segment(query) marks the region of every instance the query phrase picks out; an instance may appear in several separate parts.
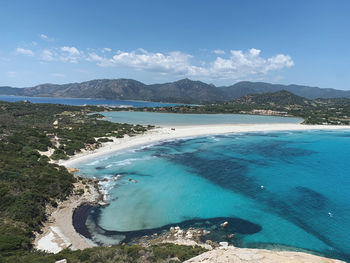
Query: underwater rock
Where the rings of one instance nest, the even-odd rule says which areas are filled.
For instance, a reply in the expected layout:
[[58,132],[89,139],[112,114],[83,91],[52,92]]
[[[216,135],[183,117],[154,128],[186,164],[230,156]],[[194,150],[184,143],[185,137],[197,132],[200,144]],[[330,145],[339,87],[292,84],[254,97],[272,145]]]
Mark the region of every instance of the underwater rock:
[[227,227],[228,223],[226,220],[224,223],[220,224],[220,226],[224,228]]

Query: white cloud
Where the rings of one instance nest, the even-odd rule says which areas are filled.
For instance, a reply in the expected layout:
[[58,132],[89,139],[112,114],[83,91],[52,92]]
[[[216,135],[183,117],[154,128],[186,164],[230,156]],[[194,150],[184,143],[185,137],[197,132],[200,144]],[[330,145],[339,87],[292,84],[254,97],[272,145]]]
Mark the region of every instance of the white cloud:
[[213,53],[220,55],[225,54],[225,51],[224,50],[216,49],[218,50],[214,50]]
[[51,51],[46,49],[47,50],[43,50],[41,56],[41,58],[45,61],[52,61],[54,60],[53,53]]
[[80,52],[76,47],[72,47],[64,46],[65,47],[61,47],[61,50],[64,52],[66,52],[70,54],[71,55],[79,55],[80,53]]
[[43,61],[59,61],[73,63],[77,63],[84,58],[84,52],[80,51],[75,47],[64,46],[64,47],[48,49],[43,49],[45,50],[40,51],[40,59]]
[[76,47],[72,46],[73,47],[65,46],[60,48],[61,53],[60,56],[60,60],[66,62],[74,63],[78,63],[79,62],[77,61],[83,57],[83,52],[79,51]]
[[[152,52],[142,49],[127,51],[120,50],[115,53],[109,48],[89,49],[85,49],[85,52],[73,46],[63,46],[58,48],[44,49],[36,51],[42,61],[59,61],[63,62],[76,63],[85,61],[94,63],[101,67],[125,67],[140,71],[144,71],[155,72],[164,75],[175,75],[185,77],[191,77],[200,78],[208,80],[223,79],[235,80],[251,78],[258,79],[263,79],[266,74],[295,66],[292,59],[289,55],[279,54],[268,57],[264,57],[261,50],[253,48],[246,50],[232,50],[226,53],[222,50],[206,51],[216,53],[216,58],[210,61],[204,61],[187,53],[176,51],[166,53],[160,52]],[[34,52],[28,49],[16,48],[17,53],[34,56]]]
[[110,52],[113,50],[110,48],[103,48],[102,50],[103,54],[105,52]]
[[40,38],[43,40],[51,42],[54,41],[54,38],[49,37],[45,34],[40,34]]
[[34,52],[32,50],[28,49],[21,48],[17,48],[16,51],[17,53],[30,56],[34,56]]
[[294,63],[291,57],[287,55],[280,54],[266,59],[260,56],[261,50],[255,49],[253,48],[244,53],[242,50],[231,50],[231,54],[230,57],[226,58],[217,57],[215,61],[210,64],[209,70],[210,74],[214,74],[218,76],[223,79],[235,79],[255,75],[263,75],[275,70],[280,70],[284,68],[292,67]]
[[247,51],[237,50],[231,50],[229,56],[225,58],[221,57],[217,57],[214,61],[197,65],[191,61],[195,58],[191,55],[177,51],[166,53],[157,53],[149,52],[143,49],[128,52],[124,51],[119,51],[110,59],[102,57],[95,53],[89,53],[89,61],[96,61],[99,66],[113,66],[113,65],[129,67],[138,70],[157,72],[164,74],[173,74],[194,77],[200,77],[210,79],[239,79],[259,75],[265,75],[272,71],[280,70],[284,68],[292,67],[294,63],[291,57],[287,55],[280,54],[267,58],[263,58],[259,49],[252,48]]
[[191,55],[177,51],[166,53],[168,54],[159,53],[155,53],[149,52],[143,49],[137,49],[139,50],[128,52],[118,51],[116,55],[113,56],[113,62],[117,65],[126,66],[134,68],[138,70],[146,70],[158,72],[163,73],[170,73],[186,75],[191,75],[200,70],[198,66],[191,65],[190,60],[192,57]]
[[111,66],[115,63],[114,62],[113,59],[108,59],[104,57],[102,57],[98,55],[94,52],[90,53],[89,53],[87,58],[85,59],[88,61],[93,62],[97,62],[97,65],[102,67]]
[[48,36],[44,34],[40,34],[40,38],[42,38],[44,40],[48,40]]

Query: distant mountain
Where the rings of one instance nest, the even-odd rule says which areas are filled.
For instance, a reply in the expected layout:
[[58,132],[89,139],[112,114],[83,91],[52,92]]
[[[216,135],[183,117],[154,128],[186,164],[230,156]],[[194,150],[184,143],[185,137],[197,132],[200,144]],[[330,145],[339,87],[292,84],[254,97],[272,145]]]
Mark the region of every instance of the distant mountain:
[[254,105],[252,104],[261,105],[270,105],[281,106],[300,105],[302,106],[307,105],[312,103],[312,101],[294,94],[285,90],[279,90],[281,91],[273,92],[269,92],[261,94],[254,94],[246,95],[242,97],[236,99],[234,102],[240,104],[245,104]]
[[310,99],[325,98],[350,98],[350,91],[339,90],[333,89],[324,89],[316,87],[305,86],[301,85],[289,85],[273,84],[261,82],[255,82],[243,81],[235,84],[231,86],[225,87],[220,87],[220,89],[230,97],[233,98],[238,98],[248,94],[254,94],[270,92],[275,92],[281,90],[285,90],[295,94],[296,95]]
[[132,79],[102,79],[100,80],[95,80],[79,83],[73,83],[61,85],[51,84],[44,84],[33,87],[20,89],[8,87],[0,87],[0,94],[24,96],[49,97],[94,98],[124,100],[134,100],[157,101],[170,102],[193,103],[204,103],[213,101],[217,102],[225,100],[225,94],[219,89],[214,86],[198,81],[194,81],[187,79],[180,80],[175,82],[160,84],[147,85]]
[[147,85],[138,81],[130,79],[101,79],[78,83],[73,83],[60,85],[54,84],[42,84],[34,87],[26,88],[0,87],[0,94],[5,95],[15,95],[45,97],[61,97],[84,98],[95,98],[125,100],[139,100],[186,103],[205,103],[231,101],[237,98],[250,94],[259,94],[269,92],[275,92],[280,90],[284,90],[309,99],[324,98],[350,98],[350,91],[337,90],[333,89],[322,89],[317,87],[313,87],[296,85],[283,85],[258,82],[249,82],[247,81],[239,82],[231,86],[223,87],[218,87],[199,81],[194,81],[187,79],[167,83]]
[[8,86],[4,86],[0,87],[0,95],[16,95],[22,93],[24,89],[10,87]]
[[148,86],[155,92],[154,98],[158,101],[180,102],[189,103],[217,102],[226,100],[226,94],[218,88],[200,81],[193,81],[188,79],[179,80],[179,81],[162,84],[156,84]]

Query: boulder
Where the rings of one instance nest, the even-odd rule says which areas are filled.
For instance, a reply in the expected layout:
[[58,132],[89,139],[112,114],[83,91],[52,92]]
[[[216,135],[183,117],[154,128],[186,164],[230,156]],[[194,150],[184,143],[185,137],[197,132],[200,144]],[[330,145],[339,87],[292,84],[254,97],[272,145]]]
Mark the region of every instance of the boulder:
[[225,248],[229,247],[228,246],[228,242],[221,242],[219,243],[220,247]]
[[188,231],[185,236],[186,239],[192,239],[193,237],[193,235],[191,231]]
[[219,225],[224,228],[228,225],[228,222],[226,221],[223,223]]
[[203,230],[203,236],[206,235],[210,234],[211,232],[207,230]]
[[67,171],[72,174],[77,173],[75,172],[79,172],[79,169],[75,168],[67,168]]

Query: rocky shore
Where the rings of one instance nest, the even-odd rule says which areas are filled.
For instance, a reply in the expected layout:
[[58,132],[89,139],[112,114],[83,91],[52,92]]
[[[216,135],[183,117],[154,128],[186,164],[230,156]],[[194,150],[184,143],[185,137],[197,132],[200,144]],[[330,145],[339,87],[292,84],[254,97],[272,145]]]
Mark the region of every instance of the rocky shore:
[[203,243],[202,241],[204,237],[210,234],[210,230],[190,228],[186,230],[179,227],[171,227],[169,230],[160,235],[154,235],[150,237],[146,237],[142,240],[140,238],[140,243],[144,246],[148,246],[163,243],[172,243],[180,245],[193,246],[200,246],[208,250],[208,251],[198,256],[188,260],[184,263],[278,263],[282,262],[295,263],[345,263],[344,261],[327,258],[303,252],[287,251],[283,251],[260,249],[240,248],[230,245],[226,242],[214,242],[210,240],[207,240]]
[[276,251],[263,249],[259,249],[237,248],[233,246],[221,246],[221,247],[211,250],[191,259],[184,262],[187,263],[253,263],[279,263],[283,262],[294,263],[346,263],[343,261],[326,258],[314,255],[301,252],[283,251]]

